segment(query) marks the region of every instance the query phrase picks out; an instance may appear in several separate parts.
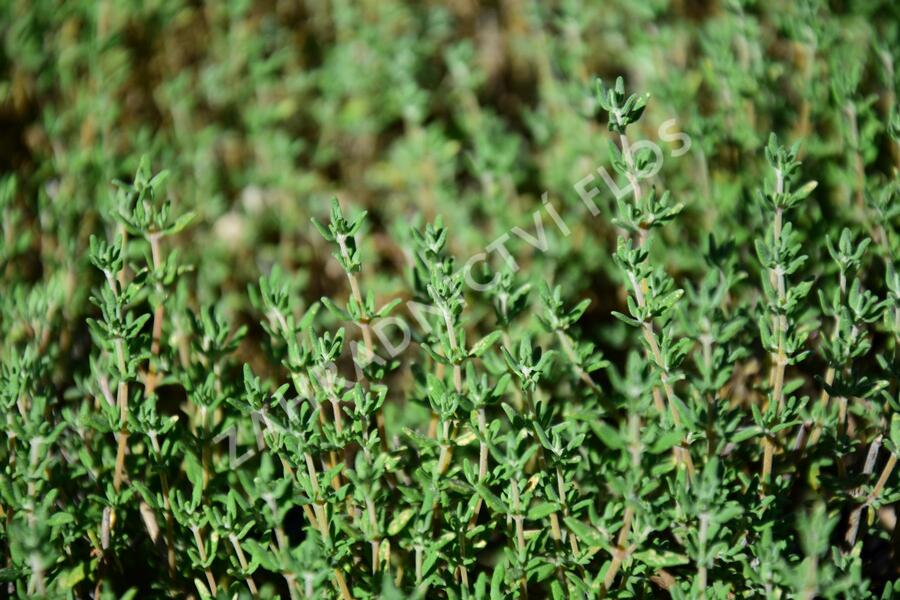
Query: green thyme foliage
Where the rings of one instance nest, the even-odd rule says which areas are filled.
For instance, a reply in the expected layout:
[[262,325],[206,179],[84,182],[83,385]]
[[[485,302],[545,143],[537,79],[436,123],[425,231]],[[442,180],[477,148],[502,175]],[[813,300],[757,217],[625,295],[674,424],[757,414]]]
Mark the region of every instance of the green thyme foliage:
[[0,386],[0,597],[31,598],[695,598],[891,598],[899,594],[900,236],[900,11],[896,2],[582,2],[185,2],[10,0],[0,6]]

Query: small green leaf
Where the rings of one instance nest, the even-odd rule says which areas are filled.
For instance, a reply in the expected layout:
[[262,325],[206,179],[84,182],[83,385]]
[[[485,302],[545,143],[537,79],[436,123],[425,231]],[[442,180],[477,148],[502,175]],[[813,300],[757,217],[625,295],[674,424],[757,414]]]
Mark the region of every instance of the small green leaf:
[[675,566],[687,564],[690,562],[687,556],[669,551],[661,551],[653,549],[649,549],[633,553],[633,557],[637,560],[655,569]]
[[70,523],[75,522],[75,518],[71,514],[64,512],[57,512],[48,519],[47,522],[50,527],[59,527],[66,524]]
[[61,573],[56,580],[61,588],[65,590],[70,590],[85,579],[84,563],[79,562],[76,566]]
[[552,502],[544,502],[531,507],[530,506],[527,516],[528,520],[540,520],[559,510],[559,504]]
[[388,536],[395,536],[399,534],[409,522],[412,517],[416,514],[416,510],[411,508],[406,508],[395,515],[390,522],[387,529]]
[[477,342],[472,348],[469,353],[470,356],[475,357],[479,357],[498,341],[502,335],[502,331],[494,331]]

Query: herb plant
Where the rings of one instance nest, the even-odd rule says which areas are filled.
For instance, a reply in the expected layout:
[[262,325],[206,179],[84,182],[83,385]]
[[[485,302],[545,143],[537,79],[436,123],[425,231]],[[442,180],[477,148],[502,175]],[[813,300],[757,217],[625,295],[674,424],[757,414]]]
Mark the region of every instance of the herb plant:
[[0,216],[0,415],[0,596],[22,598],[636,598],[891,598],[900,593],[900,263],[900,75],[900,7],[883,1],[560,2],[183,2],[11,0],[0,6]]

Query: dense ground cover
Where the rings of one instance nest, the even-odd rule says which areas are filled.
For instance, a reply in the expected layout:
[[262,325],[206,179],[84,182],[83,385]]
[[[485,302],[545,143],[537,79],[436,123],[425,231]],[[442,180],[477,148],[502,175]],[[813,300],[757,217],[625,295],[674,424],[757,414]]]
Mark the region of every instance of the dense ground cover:
[[900,293],[898,220],[900,5],[887,1],[475,1],[247,2],[9,0],[0,5],[0,364],[4,434],[0,440],[0,597],[566,598],[894,597],[900,553],[898,458],[900,454]]

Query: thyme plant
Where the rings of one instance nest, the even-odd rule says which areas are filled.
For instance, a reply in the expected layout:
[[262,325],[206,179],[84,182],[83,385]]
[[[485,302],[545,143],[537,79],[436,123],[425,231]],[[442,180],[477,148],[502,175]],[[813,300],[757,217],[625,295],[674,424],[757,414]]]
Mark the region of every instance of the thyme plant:
[[890,1],[714,2],[407,2],[113,2],[11,0],[0,5],[0,402],[0,598],[436,598],[486,600],[541,598],[892,598],[900,594],[900,264],[900,75],[900,7]]

